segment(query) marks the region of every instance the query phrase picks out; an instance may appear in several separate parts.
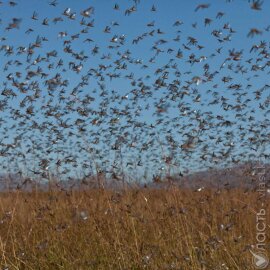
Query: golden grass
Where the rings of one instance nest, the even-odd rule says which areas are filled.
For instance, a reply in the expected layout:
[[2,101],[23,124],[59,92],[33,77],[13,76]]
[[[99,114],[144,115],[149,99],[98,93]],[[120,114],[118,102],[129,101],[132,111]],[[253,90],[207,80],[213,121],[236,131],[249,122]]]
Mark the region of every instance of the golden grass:
[[[57,191],[49,192],[22,192],[4,193],[0,195],[0,241],[1,269],[48,269],[52,270],[61,269],[157,269],[237,269],[241,270],[252,269],[251,255],[249,251],[251,245],[256,243],[256,212],[260,204],[256,192],[245,192],[241,190],[223,190],[219,192],[212,190],[204,190],[200,192],[173,188],[168,190],[156,190],[144,189],[121,191],[96,190],[64,192]],[[266,202],[266,209],[269,221],[269,202]]]

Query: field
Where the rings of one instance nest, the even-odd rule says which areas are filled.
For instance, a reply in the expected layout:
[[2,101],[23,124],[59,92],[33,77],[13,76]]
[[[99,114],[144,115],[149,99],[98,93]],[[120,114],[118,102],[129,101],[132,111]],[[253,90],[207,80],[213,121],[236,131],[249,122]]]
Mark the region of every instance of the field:
[[[252,269],[252,256],[250,250],[256,242],[256,211],[260,204],[258,195],[255,191],[233,190],[203,190],[199,192],[174,188],[160,190],[150,189],[142,189],[119,191],[101,190],[33,192],[25,192],[19,191],[1,194],[0,201],[0,241],[1,269],[101,269],[230,269]],[[269,219],[269,202],[266,202],[266,211]]]

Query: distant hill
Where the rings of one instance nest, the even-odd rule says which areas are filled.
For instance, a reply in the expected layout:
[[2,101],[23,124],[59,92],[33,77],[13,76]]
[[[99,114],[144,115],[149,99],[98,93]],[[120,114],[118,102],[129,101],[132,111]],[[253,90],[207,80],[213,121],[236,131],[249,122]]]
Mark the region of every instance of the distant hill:
[[[212,169],[196,172],[189,175],[181,176],[174,176],[164,179],[156,179],[153,181],[146,184],[140,183],[133,183],[125,184],[126,187],[144,186],[150,188],[165,188],[172,185],[184,188],[198,189],[203,188],[242,188],[255,189],[258,187],[259,179],[259,172],[263,173],[265,177],[265,182],[268,188],[270,188],[270,164],[264,165],[264,168],[259,169],[257,163],[247,163],[232,167],[223,169]],[[16,175],[2,175],[0,177],[0,191],[15,190],[17,189],[30,190],[34,188],[43,189],[49,189],[48,181],[43,181],[42,183],[38,183],[30,179],[24,179]],[[99,188],[97,177],[93,176],[79,180],[77,179],[72,179],[65,181],[57,182],[53,182],[50,184],[64,190],[72,188],[74,189],[87,188]],[[123,187],[123,182],[120,180],[110,180],[106,179],[100,181],[105,188],[118,189]]]
[[[222,169],[208,169],[210,170],[196,172],[182,177],[178,176],[173,176],[169,180],[158,181],[154,183],[149,184],[150,187],[160,187],[166,186],[170,183],[183,188],[235,188],[239,187],[246,188],[256,188],[258,185],[259,177],[259,173],[263,171],[263,169],[258,169],[256,163],[247,163],[236,166],[228,168]],[[266,164],[264,167],[264,172],[267,186],[270,188],[270,164]]]

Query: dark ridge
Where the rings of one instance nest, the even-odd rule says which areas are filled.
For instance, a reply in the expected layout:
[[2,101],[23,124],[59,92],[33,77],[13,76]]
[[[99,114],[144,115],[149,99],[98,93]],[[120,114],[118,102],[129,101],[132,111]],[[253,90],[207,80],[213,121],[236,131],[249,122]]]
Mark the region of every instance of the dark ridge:
[[259,174],[264,174],[265,180],[266,188],[270,188],[270,164],[260,165],[257,163],[248,163],[224,169],[211,169],[197,172],[184,176],[170,176],[161,178],[157,177],[153,177],[153,181],[147,183],[135,182],[125,182],[120,179],[116,180],[112,179],[99,178],[96,176],[87,177],[83,179],[71,179],[64,181],[58,181],[54,178],[50,181],[39,181],[28,178],[23,178],[17,175],[0,175],[0,191],[4,192],[7,191],[21,190],[25,191],[38,190],[58,189],[63,191],[67,190],[96,189],[100,188],[109,189],[136,188],[167,188],[171,186],[174,186],[185,189],[194,189],[199,190],[205,188],[211,188],[220,189],[224,188],[229,189],[235,188],[256,189],[260,181]]

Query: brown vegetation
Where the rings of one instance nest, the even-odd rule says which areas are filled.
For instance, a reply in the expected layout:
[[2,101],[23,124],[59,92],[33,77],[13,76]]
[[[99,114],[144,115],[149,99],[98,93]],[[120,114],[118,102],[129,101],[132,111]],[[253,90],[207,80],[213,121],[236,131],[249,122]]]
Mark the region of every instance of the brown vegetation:
[[[251,255],[249,251],[256,242],[256,211],[260,204],[258,193],[236,189],[228,190],[203,190],[199,192],[172,188],[167,190],[143,189],[120,191],[98,190],[79,191],[25,192],[18,191],[0,194],[0,241],[1,269],[55,269],[197,269],[252,269]],[[265,204],[269,219],[269,201]]]

